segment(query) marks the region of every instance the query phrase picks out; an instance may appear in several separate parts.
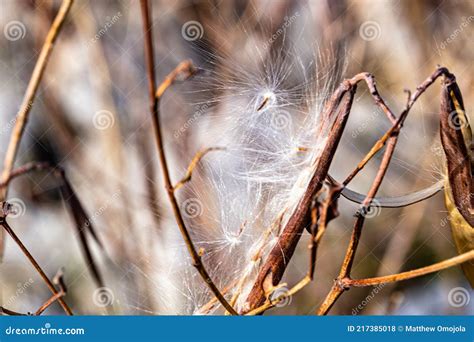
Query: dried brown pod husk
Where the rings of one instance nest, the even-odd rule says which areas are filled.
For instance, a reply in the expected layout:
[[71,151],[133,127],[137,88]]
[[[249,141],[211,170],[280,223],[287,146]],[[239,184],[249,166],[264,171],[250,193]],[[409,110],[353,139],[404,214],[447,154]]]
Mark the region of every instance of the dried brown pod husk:
[[[473,202],[474,184],[472,180],[474,166],[472,133],[465,110],[461,93],[454,76],[448,75],[445,79],[442,89],[441,98],[440,127],[441,141],[446,157],[447,176],[445,188],[445,200],[454,241],[457,249],[460,254],[474,249],[474,209]],[[462,264],[463,271],[474,289],[474,261]]]

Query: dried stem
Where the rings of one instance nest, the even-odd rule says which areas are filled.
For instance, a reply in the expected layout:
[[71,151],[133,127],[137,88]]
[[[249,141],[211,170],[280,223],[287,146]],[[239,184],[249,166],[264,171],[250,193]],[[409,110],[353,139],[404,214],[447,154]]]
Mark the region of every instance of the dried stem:
[[[349,244],[338,276],[331,290],[317,311],[318,314],[322,315],[328,312],[343,292],[347,289],[344,285],[343,279],[350,278],[350,274],[361,235],[363,225],[365,220],[364,213],[370,205],[378,190],[389,166],[398,139],[398,135],[403,124],[408,115],[409,111],[420,95],[441,75],[452,76],[446,68],[437,68],[433,74],[424,81],[408,99],[407,104],[394,125],[392,126],[382,138],[387,142],[387,146],[376,176],[364,201],[363,201],[361,210],[358,212]],[[375,154],[374,149],[378,148],[377,151],[382,147],[379,140],[360,164],[362,166]],[[358,166],[343,184],[346,185],[361,168]]]
[[195,168],[202,158],[208,153],[212,151],[220,151],[225,150],[225,148],[219,147],[210,147],[203,150],[197,152],[188,167],[185,175],[174,187],[174,191],[178,190],[180,188],[185,184],[191,180],[192,174]]
[[[28,250],[9,225],[6,221],[6,217],[2,215],[7,211],[5,204],[0,219],[0,224],[5,230],[12,238],[20,248],[24,254],[36,270],[55,297],[61,292],[58,292],[51,281]],[[67,315],[72,315],[72,311],[62,297],[62,296],[56,298],[61,306],[63,308]]]
[[6,308],[2,306],[0,306],[0,315],[15,316],[26,316],[29,314],[26,314],[14,311]]
[[[350,79],[344,81],[334,94],[328,103],[324,111],[323,120],[327,120],[335,114],[340,105],[344,109],[342,117],[343,121],[341,125],[330,133],[331,148],[324,149],[333,155],[337,148],[337,144],[344,129],[345,123],[349,114],[352,103],[353,94],[355,93],[357,85],[360,81],[365,81],[368,87],[376,105],[381,108],[393,124],[392,129],[383,137],[379,141],[366,158],[343,184],[345,186],[363,167],[374,154],[384,146],[387,140],[398,133],[403,121],[398,120],[379,94],[376,85],[374,77],[368,73],[361,73]],[[313,198],[315,188],[319,189],[323,180],[318,180],[318,185],[314,188],[315,185],[311,183],[293,216],[284,231],[284,233],[277,245],[279,247],[272,251],[266,265],[261,271],[253,288],[248,300],[250,309],[256,305],[261,305],[264,300],[263,284],[267,276],[271,276],[273,287],[277,284],[281,278],[286,267],[286,260],[290,259],[298,241],[300,233],[306,224],[307,219],[301,219],[307,215],[309,205],[308,198]],[[332,156],[329,158],[323,154],[322,162],[316,171],[315,176],[323,175],[327,176],[327,170],[332,160]],[[343,105],[340,103],[347,92],[351,94],[348,101]],[[379,177],[383,179],[388,162]],[[366,204],[371,204],[368,200]]]
[[385,276],[362,279],[355,279],[345,278],[341,280],[341,285],[345,287],[358,287],[373,286],[406,280],[436,272],[455,266],[459,265],[467,261],[474,259],[474,250],[473,250],[432,265],[409,271]]
[[312,177],[306,190],[296,208],[289,219],[275,246],[270,252],[269,256],[260,270],[252,289],[248,295],[246,305],[243,310],[252,311],[265,303],[267,292],[265,287],[274,287],[278,285],[288,264],[294,252],[303,230],[311,225],[311,203],[321,188],[323,183],[327,176],[328,171],[344,129],[346,124],[356,89],[356,85],[352,85],[349,81],[345,81],[336,91],[326,105],[323,112],[323,120],[328,121],[335,116],[335,120],[330,129],[330,133],[325,147],[321,155]]
[[55,277],[53,278],[53,282],[59,287],[60,291],[56,294],[55,294],[46,301],[35,313],[36,316],[40,315],[50,306],[56,301],[61,298],[65,296],[67,292],[67,289],[65,283],[64,284],[63,274],[62,270],[59,270]]
[[143,20],[143,28],[145,39],[145,56],[147,67],[150,102],[150,110],[152,117],[155,134],[156,143],[158,150],[166,191],[177,223],[191,257],[193,266],[195,267],[210,289],[227,311],[235,315],[238,314],[221,293],[210,277],[202,262],[201,257],[196,250],[182,216],[179,207],[177,200],[174,194],[174,189],[172,185],[164,149],[161,129],[159,117],[159,101],[165,90],[172,85],[179,75],[184,75],[185,78],[191,76],[195,70],[189,61],[183,62],[171,73],[168,76],[155,92],[155,76],[152,30],[149,11],[148,1],[140,0]]
[[[22,103],[16,117],[15,125],[13,129],[9,144],[6,153],[2,173],[0,177],[0,181],[3,182],[8,179],[13,168],[15,159],[18,151],[22,136],[28,120],[30,111],[34,102],[35,96],[54,45],[54,43],[59,33],[74,0],[64,0],[54,21],[53,22],[47,35],[26,90]],[[0,231],[0,262],[3,256],[4,246],[4,240],[3,231]],[[0,190],[0,202],[4,202],[7,196],[8,187],[5,187]]]
[[[298,282],[293,287],[274,299],[269,299],[267,295],[267,301],[262,305],[246,313],[246,315],[258,315],[275,306],[287,297],[292,296],[308,285],[314,278],[317,248],[323,235],[325,233],[328,222],[338,215],[336,206],[337,204],[337,198],[342,188],[335,184],[330,184],[327,196],[323,202],[324,203],[319,203],[315,197],[311,209],[311,238],[308,247],[310,256],[309,259],[309,269],[307,275]],[[321,191],[315,196],[318,197]]]
[[89,269],[98,287],[104,287],[104,282],[101,273],[93,257],[91,249],[88,242],[86,233],[89,232],[91,236],[104,251],[104,248],[82,204],[77,196],[64,171],[60,166],[53,166],[45,162],[31,162],[13,170],[5,181],[0,183],[0,190],[8,186],[13,179],[31,172],[44,171],[48,171],[54,176],[58,178],[62,181],[61,189],[61,193],[65,202],[70,210],[72,216],[73,216],[81,247]]

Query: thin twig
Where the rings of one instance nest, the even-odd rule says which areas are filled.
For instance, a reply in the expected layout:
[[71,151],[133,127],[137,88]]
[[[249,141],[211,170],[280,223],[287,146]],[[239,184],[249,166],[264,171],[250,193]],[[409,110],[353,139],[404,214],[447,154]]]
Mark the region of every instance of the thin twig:
[[376,86],[376,82],[374,76],[367,72],[356,74],[352,79],[348,80],[351,84],[355,85],[359,83],[360,81],[364,80],[369,88],[370,93],[373,98],[376,105],[380,107],[387,117],[392,123],[396,123],[396,117],[380,95]]
[[176,80],[179,75],[183,75],[186,78],[192,75],[195,70],[189,62],[181,63],[165,80],[155,92],[155,75],[152,30],[150,19],[148,0],[140,0],[143,22],[143,28],[145,39],[145,56],[147,68],[150,102],[150,110],[152,117],[155,134],[156,143],[158,150],[165,186],[174,214],[177,223],[191,257],[193,266],[195,267],[210,289],[227,311],[237,316],[237,311],[229,304],[210,277],[202,262],[201,257],[196,250],[181,214],[177,200],[174,194],[174,189],[172,185],[164,149],[158,109],[159,100],[166,89]]
[[341,284],[345,287],[358,287],[373,286],[406,280],[436,272],[455,266],[459,265],[467,261],[474,259],[474,250],[470,251],[432,265],[409,271],[385,276],[362,279],[354,279],[346,278],[342,279]]
[[276,287],[280,281],[287,266],[295,250],[302,233],[305,228],[311,226],[311,219],[310,214],[312,201],[321,188],[326,177],[346,124],[356,89],[356,86],[345,80],[326,104],[322,114],[323,125],[327,125],[330,121],[334,121],[329,128],[330,132],[326,144],[318,161],[311,179],[300,201],[288,220],[277,242],[271,251],[263,266],[261,267],[256,280],[247,298],[244,310],[248,312],[257,308],[265,303],[266,297],[265,285],[272,287]]
[[59,287],[60,291],[56,294],[55,294],[46,301],[35,313],[36,317],[37,316],[41,315],[44,311],[56,301],[60,298],[65,296],[67,292],[67,289],[65,283],[64,284],[63,274],[62,270],[59,270],[55,277],[53,278],[53,282]]
[[0,190],[7,187],[13,179],[31,172],[44,171],[48,171],[54,176],[60,179],[63,183],[60,188],[63,198],[69,209],[74,220],[75,225],[79,238],[80,245],[90,271],[98,287],[104,287],[104,282],[101,273],[93,257],[92,252],[87,239],[87,231],[96,242],[103,251],[104,249],[103,244],[96,233],[95,229],[82,204],[65,174],[65,171],[59,166],[53,166],[46,162],[30,162],[11,171],[9,177],[0,183]]
[[[395,122],[392,121],[393,125],[386,132],[373,146],[367,154],[356,167],[342,183],[345,186],[357,175],[378,151],[384,147],[389,138],[398,133],[407,117],[409,111],[418,98],[439,76],[444,75],[451,77],[452,76],[446,68],[440,67],[439,66],[431,76],[426,79],[423,83],[419,85],[413,94],[409,91],[407,91],[408,97],[407,104],[400,116]],[[360,81],[365,73],[357,75],[350,81],[356,83]],[[376,98],[381,98],[375,87],[374,89],[375,92],[371,94]],[[392,113],[388,107],[383,103],[383,107],[387,108],[388,113]]]
[[[6,221],[6,217],[3,215],[8,211],[5,206],[9,205],[5,203],[0,217],[0,224],[16,243],[33,266],[41,277],[49,289],[54,295],[58,295],[58,292],[51,281],[28,250],[9,225]],[[62,297],[57,298],[59,303],[66,313],[68,315],[72,315],[72,311]]]
[[[0,177],[0,181],[3,182],[8,179],[13,168],[15,159],[18,151],[22,136],[28,120],[30,111],[32,107],[38,87],[50,56],[53,49],[54,43],[59,33],[74,0],[64,0],[54,21],[53,22],[47,35],[26,90],[22,103],[16,117],[15,125],[13,129],[9,144],[5,156],[2,173]],[[4,247],[4,240],[3,229],[0,232],[0,263],[3,257]],[[0,190],[0,202],[5,201],[8,191],[8,187],[5,187]]]
[[0,306],[0,315],[15,316],[27,316],[30,314],[26,314],[14,311],[6,308],[2,306]]
[[[439,76],[444,75],[452,77],[448,70],[440,67],[436,69],[434,73],[423,82],[409,98],[405,107],[395,123],[383,137],[386,137],[387,147],[384,154],[376,176],[365,199],[362,204],[362,207],[358,213],[355,221],[350,241],[337,279],[322,304],[317,310],[317,314],[322,315],[327,314],[337,300],[347,288],[344,284],[343,279],[350,278],[350,274],[361,235],[363,225],[365,220],[364,213],[370,205],[378,190],[389,166],[398,139],[398,135],[403,124],[408,115],[409,111],[418,98]],[[380,139],[368,154],[370,154],[376,146],[380,146]],[[367,156],[364,160],[368,161]],[[348,184],[344,181],[343,185]],[[351,179],[345,181],[350,181]]]
[[185,184],[191,180],[192,174],[195,168],[202,158],[208,153],[212,151],[221,151],[226,149],[222,147],[210,147],[203,150],[197,152],[188,167],[185,175],[174,187],[174,191],[178,190],[180,188]]
[[[310,229],[311,233],[311,238],[308,247],[310,256],[309,259],[309,269],[306,276],[296,283],[292,288],[281,294],[276,299],[271,299],[267,295],[267,301],[262,305],[246,313],[246,315],[258,315],[274,307],[283,300],[288,297],[294,295],[308,285],[314,278],[317,248],[326,230],[328,222],[338,215],[336,206],[338,197],[342,187],[336,184],[329,184],[328,194],[323,203],[319,203],[315,197],[311,208],[311,221],[312,221]],[[316,196],[318,198],[322,191],[322,188]]]

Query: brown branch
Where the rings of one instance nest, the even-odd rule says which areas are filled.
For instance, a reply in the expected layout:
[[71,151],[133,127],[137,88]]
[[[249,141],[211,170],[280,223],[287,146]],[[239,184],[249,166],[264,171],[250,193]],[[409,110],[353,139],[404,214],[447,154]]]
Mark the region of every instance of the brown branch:
[[437,263],[432,265],[409,271],[385,276],[362,279],[355,279],[345,278],[341,280],[341,285],[345,287],[356,287],[375,286],[377,285],[395,282],[402,281],[422,276],[443,270],[455,266],[459,265],[467,261],[474,259],[474,250],[470,251],[449,259]]
[[[290,236],[282,236],[278,242],[277,247],[271,253],[266,265],[261,271],[253,288],[249,296],[248,305],[251,309],[257,305],[261,305],[264,300],[264,291],[262,286],[268,276],[272,277],[272,283],[274,287],[279,281],[286,267],[285,261],[290,259],[294,251],[303,227],[306,225],[307,219],[298,222],[299,219],[308,215],[309,202],[302,199],[294,215],[284,231]],[[393,124],[392,128],[382,137],[366,158],[351,175],[349,179],[343,183],[344,187],[385,144],[388,139],[397,134],[404,120],[397,120],[395,116],[378,92],[374,77],[368,73],[359,73],[351,79],[344,81],[342,85],[338,88],[325,109],[323,117],[323,122],[328,121],[331,116],[335,113],[345,93],[350,90],[352,93],[350,101],[344,107],[345,111],[343,116],[345,120],[349,114],[352,103],[352,97],[357,85],[361,81],[365,81],[374,100],[375,104],[381,108],[388,118]],[[316,173],[327,175],[326,167],[329,167],[332,157],[327,159],[320,170],[316,170]],[[339,140],[344,128],[344,124],[339,129],[330,133],[330,139],[335,138]],[[303,197],[309,195],[314,196],[314,192],[307,191]],[[337,147],[337,142],[331,152],[333,155]],[[298,226],[293,226],[296,220]],[[310,183],[308,190],[312,187]],[[383,178],[384,171],[381,177]],[[306,211],[304,215],[301,214]]]
[[[0,177],[0,181],[3,182],[8,179],[13,168],[15,159],[18,151],[22,136],[28,120],[30,111],[32,107],[39,84],[41,80],[54,45],[59,33],[74,0],[63,0],[62,4],[55,19],[52,24],[47,35],[26,90],[22,103],[16,117],[15,125],[13,129],[9,144],[6,153],[2,173]],[[3,256],[4,246],[3,229],[0,233],[0,262]],[[5,187],[0,190],[0,202],[4,202],[7,196],[8,187]]]
[[62,270],[59,270],[55,277],[53,279],[53,283],[57,285],[59,287],[60,291],[56,294],[55,294],[46,301],[35,313],[36,317],[37,316],[41,315],[44,311],[56,301],[60,298],[64,297],[67,293],[67,289],[65,283],[64,284],[63,274]]
[[188,167],[185,175],[174,187],[174,191],[178,190],[180,188],[185,184],[191,180],[192,174],[195,168],[202,158],[208,153],[212,151],[220,151],[225,150],[225,148],[219,147],[210,147],[203,150],[197,152]]
[[330,128],[329,136],[309,184],[297,207],[291,215],[283,231],[280,235],[278,241],[270,252],[268,257],[258,274],[255,282],[248,296],[244,310],[248,312],[264,304],[266,297],[265,287],[269,285],[273,287],[277,286],[281,279],[288,263],[294,252],[303,230],[311,224],[310,209],[312,201],[321,188],[324,180],[326,179],[329,168],[346,124],[356,89],[356,86],[345,80],[336,91],[326,105],[322,114],[323,122],[328,122],[335,117],[335,121]]
[[358,74],[348,81],[353,85],[357,84],[364,79],[369,89],[370,93],[373,98],[376,105],[380,107],[387,117],[392,123],[396,123],[396,117],[380,95],[377,89],[375,79],[373,75],[367,72],[363,72]]
[[91,249],[88,242],[86,232],[89,232],[91,236],[103,251],[104,248],[82,204],[65,174],[65,172],[60,166],[53,166],[45,162],[31,162],[13,170],[5,181],[0,183],[0,190],[8,186],[13,179],[24,175],[31,172],[44,171],[50,171],[52,175],[60,179],[63,183],[60,188],[63,198],[69,209],[73,217],[81,248],[89,269],[98,287],[104,287],[104,282],[101,273],[93,257]]
[[[308,247],[310,256],[309,259],[309,269],[306,276],[304,277],[291,288],[274,299],[270,299],[271,291],[267,296],[267,301],[262,305],[246,313],[246,315],[257,315],[262,313],[267,310],[272,308],[286,298],[294,295],[308,285],[314,278],[317,248],[329,222],[331,220],[338,216],[337,207],[337,199],[342,188],[342,187],[334,183],[329,184],[328,194],[323,203],[319,203],[317,198],[314,199],[311,208],[311,228],[310,226],[311,238]],[[318,193],[316,197],[319,197],[320,193]],[[278,287],[273,288],[277,289]]]
[[[49,289],[54,295],[58,295],[58,292],[51,281],[28,250],[9,225],[6,221],[6,215],[8,212],[8,204],[4,202],[2,210],[0,214],[0,224],[11,237],[20,248],[24,254],[36,270],[43,280]],[[72,311],[62,297],[57,298],[59,303],[66,313],[68,315],[72,315]]]
[[[36,311],[34,315],[37,316],[41,315],[44,311],[56,301],[60,298],[65,296],[67,291],[65,283],[64,283],[62,270],[59,270],[55,277],[53,279],[53,283],[57,285],[60,289],[59,293],[54,294]],[[26,314],[7,309],[1,306],[0,307],[0,314],[14,316],[28,316],[33,315],[29,312]]]
[[[394,122],[392,121],[393,125],[386,132],[373,146],[367,154],[356,167],[342,183],[345,186],[358,174],[377,152],[381,150],[385,145],[390,137],[397,134],[403,125],[404,122],[409,111],[418,98],[439,76],[444,75],[448,77],[453,77],[446,68],[438,67],[432,75],[425,80],[422,84],[418,86],[416,90],[412,95],[410,91],[407,91],[408,97],[407,104],[398,119]],[[360,81],[364,73],[355,76],[351,81],[356,82]],[[371,94],[376,98],[380,98],[375,87],[375,94]],[[384,103],[383,107],[387,106]],[[391,111],[387,108],[390,114]]]
[[27,316],[30,314],[26,314],[14,311],[6,308],[2,306],[0,306],[0,315],[15,316]]
[[143,22],[143,28],[145,40],[145,56],[147,68],[150,103],[150,112],[152,117],[155,134],[156,143],[158,150],[165,188],[178,226],[185,242],[187,248],[192,260],[192,264],[197,270],[212,292],[227,311],[233,314],[238,314],[224,297],[212,280],[202,262],[201,257],[196,250],[182,216],[178,204],[171,181],[166,157],[164,152],[163,141],[159,117],[159,110],[158,105],[161,97],[167,88],[173,84],[177,77],[182,75],[186,78],[194,74],[195,70],[190,61],[183,62],[172,72],[158,88],[155,94],[155,75],[152,30],[148,2],[147,0],[140,0]]
[[378,190],[389,166],[398,139],[398,135],[403,124],[411,108],[417,99],[439,76],[444,75],[448,77],[452,76],[446,68],[437,68],[434,73],[423,82],[409,98],[403,111],[400,115],[397,121],[392,127],[383,137],[387,137],[387,146],[376,176],[364,201],[355,221],[351,237],[338,277],[335,282],[329,293],[317,311],[319,315],[327,314],[337,300],[347,288],[344,285],[343,279],[350,278],[350,274],[361,235],[363,226],[365,219],[364,214],[370,205]]

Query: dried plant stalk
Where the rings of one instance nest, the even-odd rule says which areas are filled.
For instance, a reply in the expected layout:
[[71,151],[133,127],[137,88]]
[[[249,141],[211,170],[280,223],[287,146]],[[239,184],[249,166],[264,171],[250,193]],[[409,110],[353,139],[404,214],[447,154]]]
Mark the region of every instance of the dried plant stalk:
[[152,27],[150,23],[150,18],[148,1],[140,0],[143,20],[143,29],[145,37],[145,56],[146,60],[149,86],[150,107],[155,133],[156,145],[157,145],[166,191],[174,213],[175,218],[192,260],[192,263],[215,296],[228,312],[235,315],[238,313],[235,310],[228,302],[211,279],[207,271],[202,262],[200,254],[196,250],[182,216],[174,193],[163,145],[163,141],[159,117],[159,100],[167,88],[172,85],[179,75],[184,75],[185,78],[192,76],[195,70],[189,61],[184,62],[177,66],[175,70],[171,72],[162,84],[157,89],[155,85],[154,66],[154,56],[152,38]]
[[[338,276],[331,290],[317,311],[318,315],[327,314],[337,300],[347,288],[344,285],[346,277],[350,279],[350,275],[356,252],[361,235],[364,221],[364,216],[362,213],[370,204],[376,193],[384,177],[389,165],[398,139],[398,135],[403,124],[408,115],[409,111],[420,95],[424,93],[428,87],[432,85],[439,77],[443,75],[448,79],[455,77],[445,68],[439,67],[423,83],[419,85],[414,93],[409,95],[408,101],[404,109],[398,118],[395,124],[384,136],[389,143],[385,152],[376,177],[363,203],[362,211],[358,213],[353,229],[350,241]],[[366,156],[363,165],[368,161]]]
[[57,296],[57,300],[67,315],[73,315],[72,311],[68,305],[60,295],[58,297],[58,292],[51,281],[35,259],[26,247],[18,237],[9,225],[6,220],[6,216],[8,213],[8,203],[2,202],[2,208],[0,214],[0,224],[4,229],[11,237],[20,248],[24,254],[36,270],[54,296]]
[[[18,151],[22,136],[28,120],[30,111],[32,107],[34,99],[48,61],[59,33],[62,27],[68,13],[73,3],[73,0],[63,0],[62,4],[55,19],[54,20],[47,35],[34,69],[17,116],[4,161],[3,170],[0,179],[3,182],[8,179],[13,168],[15,159]],[[3,229],[0,233],[0,263],[3,256],[4,246]],[[0,190],[0,202],[4,202],[7,196],[8,187],[5,187]]]

